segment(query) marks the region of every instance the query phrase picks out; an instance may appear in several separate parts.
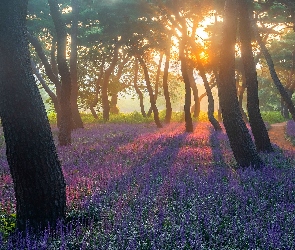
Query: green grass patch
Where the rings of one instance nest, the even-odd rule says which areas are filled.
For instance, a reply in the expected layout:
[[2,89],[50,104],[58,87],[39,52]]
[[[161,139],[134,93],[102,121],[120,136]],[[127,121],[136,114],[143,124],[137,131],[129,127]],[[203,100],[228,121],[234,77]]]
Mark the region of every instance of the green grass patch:
[[271,124],[284,122],[290,119],[285,119],[281,114],[279,111],[263,111],[265,112],[261,112],[262,117],[264,121],[269,123]]

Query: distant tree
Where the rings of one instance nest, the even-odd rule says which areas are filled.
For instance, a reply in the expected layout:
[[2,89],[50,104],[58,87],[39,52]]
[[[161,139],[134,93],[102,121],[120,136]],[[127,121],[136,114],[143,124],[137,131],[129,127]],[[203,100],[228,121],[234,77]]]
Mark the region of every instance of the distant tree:
[[165,99],[166,111],[165,118],[165,122],[169,124],[171,120],[172,112],[172,108],[170,95],[168,85],[168,74],[170,62],[171,37],[169,37],[167,46],[165,50],[165,54],[166,58],[164,70],[163,75],[163,90]]
[[162,128],[162,125],[159,118],[159,114],[158,109],[156,105],[156,102],[154,96],[153,90],[150,82],[148,69],[144,60],[141,56],[137,56],[139,57],[137,58],[140,64],[143,69],[145,78],[145,80],[149,94],[151,106],[154,116],[154,120],[158,128]]
[[146,113],[144,107],[144,100],[143,95],[137,83],[138,79],[138,73],[139,69],[138,60],[139,59],[135,58],[134,69],[134,78],[133,82],[135,90],[138,96],[140,103],[140,107],[141,113],[143,117],[146,117]]
[[237,18],[237,0],[227,0],[225,4],[224,25],[222,32],[222,37],[220,53],[220,68],[218,84],[219,96],[220,103],[224,125],[227,133],[234,156],[239,166],[243,167],[247,167],[251,165],[254,167],[259,168],[263,163],[257,152],[248,130],[244,122],[241,114],[237,97],[237,93],[235,81],[235,48],[236,40]]
[[16,200],[17,226],[20,230],[25,230],[27,223],[37,230],[39,227],[43,228],[49,225],[55,226],[57,220],[64,219],[65,215],[66,202],[65,183],[59,160],[56,151],[45,109],[38,89],[33,76],[31,67],[26,28],[27,0],[5,0],[0,2],[0,110],[0,116],[5,138],[6,146],[6,154],[14,186]]

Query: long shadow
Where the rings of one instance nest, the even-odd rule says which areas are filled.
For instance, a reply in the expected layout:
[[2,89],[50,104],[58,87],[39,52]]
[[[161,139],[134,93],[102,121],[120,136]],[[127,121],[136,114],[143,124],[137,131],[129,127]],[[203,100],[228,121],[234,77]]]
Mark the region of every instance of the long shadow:
[[[147,199],[153,197],[161,187],[165,179],[169,175],[169,171],[175,161],[183,143],[188,135],[188,133],[182,133],[171,136],[163,134],[156,138],[140,156],[136,156],[136,152],[134,152],[134,158],[128,167],[128,171],[121,175],[110,179],[105,189],[92,195],[90,198],[86,198],[84,202],[84,209],[85,213],[83,217],[91,218],[92,221],[108,221],[111,214],[112,207],[116,207],[117,210],[120,210],[120,206],[125,206],[139,197],[146,197],[143,199]],[[77,214],[68,218],[68,220],[76,219]],[[109,207],[109,211],[101,209],[101,207]],[[149,135],[154,137],[154,132]],[[130,156],[128,151],[126,157]],[[125,198],[127,193],[129,199]],[[119,216],[118,211],[116,216]],[[124,159],[124,154],[122,156]],[[150,205],[152,206],[152,201]]]
[[219,166],[225,166],[226,164],[222,151],[221,142],[222,141],[221,137],[224,136],[223,133],[224,132],[216,131],[213,129],[211,129],[209,139],[212,150],[212,154],[214,162]]

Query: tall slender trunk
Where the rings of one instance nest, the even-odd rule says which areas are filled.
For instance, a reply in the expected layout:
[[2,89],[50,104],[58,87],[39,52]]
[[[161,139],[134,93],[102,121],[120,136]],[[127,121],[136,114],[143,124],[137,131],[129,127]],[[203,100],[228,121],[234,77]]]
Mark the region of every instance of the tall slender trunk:
[[117,42],[115,46],[114,51],[113,58],[110,65],[106,71],[105,72],[102,85],[101,91],[102,99],[103,113],[103,117],[104,121],[108,121],[109,119],[110,109],[110,105],[108,95],[108,90],[109,80],[110,76],[112,73],[113,72],[118,60],[118,56],[120,44],[120,42]]
[[6,146],[6,154],[13,182],[16,200],[17,228],[22,231],[25,231],[27,225],[34,228],[37,233],[40,228],[42,229],[49,225],[55,226],[57,221],[65,218],[66,200],[65,183],[59,160],[56,151],[50,127],[43,102],[32,73],[25,20],[26,20],[27,6],[28,1],[24,0],[13,0],[11,1],[0,1],[0,76],[0,117],[3,128]]
[[71,101],[72,119],[73,123],[72,125],[72,129],[83,128],[84,126],[79,112],[78,103],[77,105],[79,87],[78,84],[77,59],[77,43],[78,29],[78,25],[79,5],[78,0],[73,0],[71,1],[72,9],[72,15],[71,36],[71,48],[70,63],[71,85]]
[[241,45],[241,56],[243,64],[245,76],[247,91],[247,105],[249,120],[253,135],[255,140],[255,144],[258,151],[268,152],[272,152],[273,150],[263,119],[262,119],[259,107],[258,86],[257,74],[256,70],[256,66],[253,55],[251,41],[251,28],[250,19],[249,4],[243,0],[239,0],[239,30]]
[[198,118],[200,113],[200,105],[198,89],[194,78],[193,71],[193,67],[188,67],[188,74],[191,88],[193,93],[194,105],[192,107],[193,116],[196,118]]
[[172,112],[172,106],[170,98],[169,90],[168,85],[168,77],[170,58],[170,54],[171,38],[169,38],[168,48],[166,50],[166,58],[164,70],[163,75],[163,89],[165,100],[166,109],[165,120],[166,123],[169,124],[171,120]]
[[134,79],[133,84],[134,82],[134,87],[139,98],[140,104],[141,113],[143,117],[146,117],[146,113],[144,107],[143,95],[137,84],[138,72],[139,69],[138,60],[139,59],[135,58],[134,73]]
[[103,78],[104,72],[105,58],[103,55],[102,60],[100,67],[100,73],[98,79],[96,80],[95,87],[95,96],[93,100],[89,105],[89,109],[90,109],[92,114],[95,119],[98,119],[98,117],[96,113],[95,108],[99,100],[99,98],[98,97],[101,89],[101,85]]
[[247,167],[251,165],[256,168],[260,167],[263,163],[258,154],[245,123],[242,118],[237,97],[237,91],[235,83],[235,55],[236,33],[236,28],[237,19],[236,15],[237,11],[237,0],[227,0],[225,4],[224,24],[223,24],[221,48],[220,53],[220,69],[218,81],[219,96],[223,119],[224,124],[235,159],[240,167]]
[[185,38],[183,37],[179,47],[179,56],[181,63],[181,69],[183,80],[185,84],[185,103],[184,108],[185,118],[185,122],[186,132],[193,132],[193,126],[192,119],[190,111],[191,103],[191,90],[189,78],[187,70],[187,64],[185,56]]
[[61,111],[61,121],[58,138],[60,146],[65,146],[71,144],[71,133],[72,115],[70,99],[71,95],[71,78],[69,69],[66,58],[66,53],[67,35],[65,23],[63,22],[61,14],[59,10],[59,6],[57,0],[48,0],[49,5],[50,9],[50,13],[52,17],[56,32],[57,38],[57,60],[59,73],[61,77],[62,86],[61,87],[60,109]]
[[148,70],[146,65],[142,57],[138,56],[138,60],[141,65],[143,69],[146,83],[150,98],[150,101],[154,116],[154,120],[156,125],[158,128],[162,128],[162,125],[159,118],[159,114],[154,97],[153,90],[150,82]]
[[[158,95],[159,83],[160,76],[162,61],[163,61],[163,57],[164,53],[160,53],[160,57],[158,65],[156,74],[155,87],[155,92],[154,97],[156,103]],[[152,107],[151,106],[147,114],[148,118],[151,115],[152,111]]]
[[213,95],[206,76],[204,67],[200,59],[200,58],[197,57],[197,64],[200,76],[201,76],[205,87],[208,99],[208,110],[207,115],[208,113],[208,118],[213,127],[214,127],[215,131],[221,131],[222,129],[218,121],[215,119],[214,114],[214,100]]
[[255,36],[262,52],[266,60],[270,73],[271,76],[275,85],[284,101],[286,104],[291,114],[293,120],[295,121],[295,108],[293,103],[286,90],[282,84],[275,70],[274,64],[272,58],[261,37],[259,33],[258,32],[257,27],[254,27]]

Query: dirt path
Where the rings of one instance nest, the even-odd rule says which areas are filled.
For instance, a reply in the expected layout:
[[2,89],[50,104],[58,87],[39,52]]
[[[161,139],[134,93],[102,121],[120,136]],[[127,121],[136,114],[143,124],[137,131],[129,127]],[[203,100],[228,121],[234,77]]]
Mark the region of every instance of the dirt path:
[[291,142],[287,141],[285,136],[286,122],[282,122],[284,123],[280,123],[272,124],[271,127],[268,132],[271,142],[276,144],[277,145],[281,148],[285,150],[295,150],[295,146],[293,146]]

